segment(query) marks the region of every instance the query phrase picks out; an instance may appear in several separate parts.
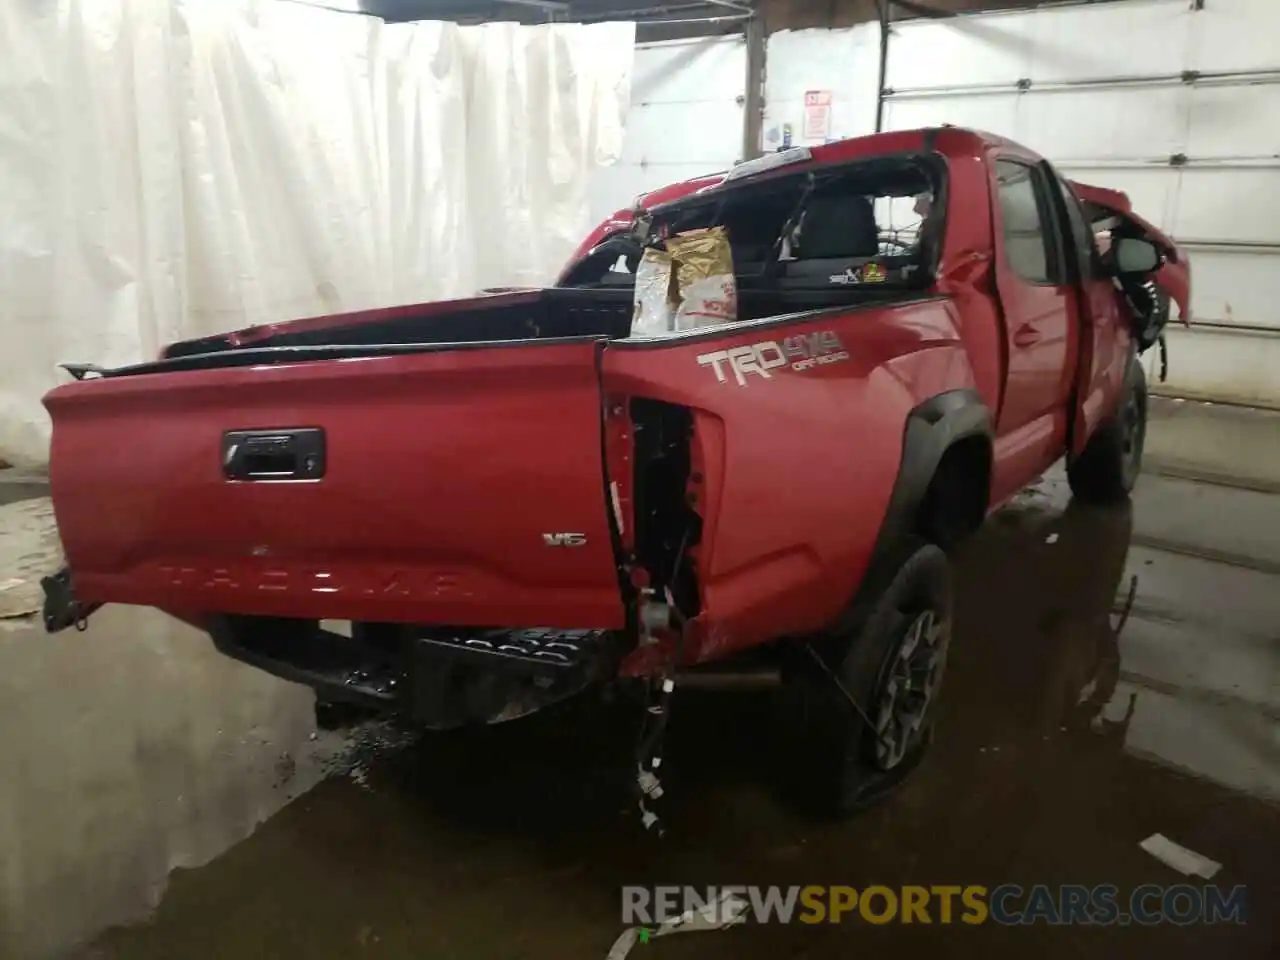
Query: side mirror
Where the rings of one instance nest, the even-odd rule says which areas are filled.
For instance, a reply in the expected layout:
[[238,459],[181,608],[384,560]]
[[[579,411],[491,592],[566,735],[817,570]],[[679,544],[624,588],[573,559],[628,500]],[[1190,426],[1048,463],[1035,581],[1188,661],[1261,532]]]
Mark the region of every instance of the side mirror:
[[1119,275],[1149,273],[1159,268],[1162,259],[1160,252],[1156,246],[1148,241],[1135,238],[1122,238],[1112,246],[1111,257],[1115,272]]

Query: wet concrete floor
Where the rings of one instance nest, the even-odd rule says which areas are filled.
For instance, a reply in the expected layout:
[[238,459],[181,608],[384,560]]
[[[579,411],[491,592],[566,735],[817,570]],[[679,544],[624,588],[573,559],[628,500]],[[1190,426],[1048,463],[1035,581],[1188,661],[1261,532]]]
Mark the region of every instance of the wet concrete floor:
[[[677,699],[670,732],[665,840],[641,834],[624,787],[632,741],[623,717],[577,709],[471,735],[388,741],[373,727],[349,739],[314,733],[310,693],[219,657],[198,633],[149,611],[108,607],[85,632],[46,637],[34,628],[0,633],[0,957],[191,958],[602,958],[619,932],[622,884],[1116,884],[1121,890],[1185,880],[1137,846],[1157,831],[1223,864],[1215,883],[1249,886],[1248,925],[1075,928],[870,924],[755,926],[663,939],[637,948],[633,956],[798,958],[961,957],[1276,957],[1280,924],[1270,913],[1280,891],[1280,578],[1265,557],[1234,555],[1220,533],[1209,551],[1142,531],[1169,529],[1184,493],[1209,513],[1264,526],[1276,512],[1275,498],[1244,502],[1222,486],[1153,490],[1129,509],[1069,507],[1061,479],[1050,479],[995,517],[959,556],[956,630],[935,747],[911,780],[890,799],[844,824],[801,818],[778,800],[770,777],[774,751],[767,694],[691,693]],[[1133,604],[1117,638],[1115,628],[1134,576]]]

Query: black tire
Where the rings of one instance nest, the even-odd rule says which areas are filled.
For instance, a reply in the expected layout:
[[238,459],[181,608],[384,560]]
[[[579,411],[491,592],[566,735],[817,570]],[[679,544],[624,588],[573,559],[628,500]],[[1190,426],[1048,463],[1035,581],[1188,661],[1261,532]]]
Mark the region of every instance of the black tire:
[[1110,503],[1126,498],[1135,486],[1140,472],[1146,430],[1148,401],[1145,373],[1139,362],[1134,358],[1128,381],[1128,386],[1116,415],[1097,428],[1079,457],[1069,463],[1067,469],[1069,484],[1074,496],[1084,502],[1097,503]]
[[[800,649],[784,673],[781,693],[784,785],[798,805],[820,814],[845,816],[873,801],[900,782],[919,760],[932,736],[932,711],[944,671],[951,630],[952,588],[948,558],[937,545],[911,545],[889,583],[873,599],[865,616],[851,615],[812,645],[829,669],[825,669]],[[883,737],[867,721],[882,727]]]

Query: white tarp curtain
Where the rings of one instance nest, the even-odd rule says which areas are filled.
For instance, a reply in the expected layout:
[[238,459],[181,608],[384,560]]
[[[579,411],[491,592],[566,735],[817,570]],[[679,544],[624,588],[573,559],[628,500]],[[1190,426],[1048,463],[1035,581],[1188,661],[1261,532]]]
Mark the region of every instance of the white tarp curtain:
[[589,227],[587,184],[592,167],[612,162],[620,152],[634,44],[634,25],[394,24],[278,0],[5,0],[0,3],[0,459],[37,466],[47,459],[48,425],[39,397],[63,378],[56,364],[76,360],[116,366],[152,357],[167,342],[279,319],[466,295],[486,286],[541,284],[553,277]]

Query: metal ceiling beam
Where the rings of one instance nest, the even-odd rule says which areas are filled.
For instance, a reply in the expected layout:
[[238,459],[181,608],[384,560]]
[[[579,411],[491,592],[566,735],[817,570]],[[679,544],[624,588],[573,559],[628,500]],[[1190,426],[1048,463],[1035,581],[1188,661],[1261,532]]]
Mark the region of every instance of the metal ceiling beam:
[[648,0],[553,0],[396,0],[291,0],[320,5],[336,4],[358,6],[362,11],[394,21],[425,19],[438,19],[468,22],[518,18],[522,20],[547,18],[583,22],[595,22],[607,20],[632,20],[643,25],[681,23],[731,23],[745,20],[752,15],[753,7],[750,0]]
[[754,12],[752,7],[747,3],[740,0],[703,0],[705,5],[720,7],[739,12],[749,14]]
[[658,5],[638,7],[629,7],[624,4],[614,7],[595,9],[579,9],[578,13],[586,17],[606,17],[618,19],[631,19],[656,15],[683,13],[693,11],[700,11],[710,5],[704,0],[694,0],[694,2],[668,3]]
[[339,12],[370,16],[377,16],[375,12],[365,8],[361,0],[285,0],[299,5],[308,6]]
[[[579,3],[574,9],[575,18],[636,20],[640,23],[671,22],[668,15],[687,13],[700,19],[719,19],[752,16],[752,10],[748,5],[730,0],[686,0],[686,2],[665,3],[649,6],[629,6],[625,3],[608,7]],[[726,13],[719,13],[721,9]]]
[[[892,5],[900,8],[917,17],[932,19],[947,19],[957,17],[959,12],[941,10],[910,0],[888,0]],[[876,6],[880,6],[886,0],[881,0]]]
[[538,8],[549,12],[566,13],[570,10],[571,4],[566,0],[499,0],[500,3]]
[[746,48],[746,73],[744,99],[742,160],[747,161],[760,156],[762,151],[762,136],[765,104],[764,97],[767,40],[764,19],[754,10],[744,24],[744,36]]
[[890,30],[890,0],[877,0],[879,28],[879,55],[877,97],[875,120],[875,133],[883,132]]
[[575,21],[588,23],[615,20],[633,20],[641,27],[659,26],[671,24],[701,24],[745,22],[754,15],[749,8],[741,9],[711,3],[706,0],[635,8],[620,7],[608,10],[583,10],[580,6],[575,8],[572,17]]

